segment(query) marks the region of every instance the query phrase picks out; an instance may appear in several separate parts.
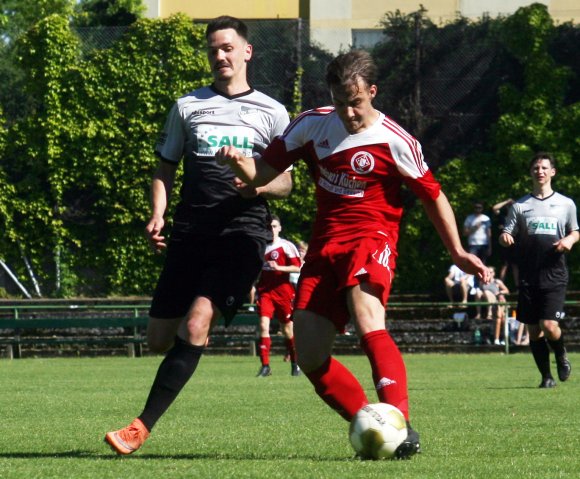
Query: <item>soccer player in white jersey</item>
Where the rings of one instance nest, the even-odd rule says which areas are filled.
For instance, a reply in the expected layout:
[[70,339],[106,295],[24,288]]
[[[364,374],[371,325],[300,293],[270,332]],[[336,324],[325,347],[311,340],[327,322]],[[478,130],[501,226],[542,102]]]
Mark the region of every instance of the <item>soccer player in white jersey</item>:
[[[359,382],[351,372],[331,355],[336,333],[342,331],[349,320],[353,321],[363,349],[370,361],[373,379],[379,400],[398,407],[409,422],[409,409],[406,372],[401,354],[385,327],[385,309],[394,274],[398,233],[402,213],[401,186],[404,182],[418,195],[456,265],[467,273],[477,275],[484,282],[489,281],[489,271],[477,256],[467,253],[462,247],[454,214],[446,197],[423,159],[420,144],[397,124],[372,106],[377,90],[375,65],[367,51],[352,51],[335,58],[328,66],[326,78],[334,105],[305,112],[290,124],[283,136],[274,140],[260,160],[249,159],[234,147],[223,147],[216,157],[218,161],[229,165],[240,178],[252,185],[266,184],[300,158],[307,162],[316,185],[317,213],[304,265],[301,270],[294,310],[295,338],[299,365],[322,399],[348,421],[369,401]],[[407,458],[420,450],[419,437],[408,422],[409,435],[396,452],[398,458]]]
[[286,348],[291,365],[291,376],[300,376],[300,370],[297,364],[293,328],[292,313],[295,294],[295,289],[290,280],[290,273],[299,273],[301,265],[301,259],[297,248],[292,242],[280,237],[282,226],[278,216],[272,214],[272,222],[273,242],[266,247],[264,263],[260,277],[256,287],[258,299],[257,304],[260,321],[260,337],[258,341],[258,350],[261,366],[257,376],[264,377],[271,375],[270,357],[271,346],[270,327],[271,318],[277,319],[284,338]]
[[[157,421],[172,403],[194,372],[206,345],[212,325],[223,315],[227,325],[244,301],[262,266],[265,248],[272,238],[270,215],[265,197],[282,198],[290,192],[292,184],[289,172],[285,172],[279,179],[259,188],[249,186],[236,179],[232,170],[216,163],[215,154],[223,145],[235,145],[249,157],[258,158],[275,136],[280,135],[288,124],[289,118],[285,108],[275,100],[251,88],[247,80],[247,62],[252,58],[252,47],[247,41],[247,26],[237,18],[223,16],[210,21],[206,31],[209,64],[214,78],[213,83],[178,99],[170,112],[156,150],[160,160],[152,181],[152,214],[145,230],[153,251],[161,252],[167,248],[165,263],[153,297],[147,334],[148,344],[153,352],[168,352],[160,365],[142,413],[127,427],[106,434],[105,441],[119,454],[131,454],[142,446]],[[164,217],[178,166],[183,158],[184,172],[180,201],[176,209],[171,236],[166,243],[163,230],[165,223]]]
[[534,156],[529,165],[529,170],[532,180],[532,192],[517,200],[508,212],[503,231],[499,238],[499,242],[503,247],[515,247],[519,270],[519,288],[517,312],[518,320],[528,325],[531,351],[542,378],[539,388],[553,388],[556,383],[551,373],[549,345],[554,352],[560,381],[566,381],[571,373],[571,365],[566,352],[563,334],[558,322],[564,318],[564,307],[568,276],[565,254],[569,252],[580,237],[576,206],[573,200],[552,190],[552,178],[556,175],[555,160],[551,154],[540,152]]

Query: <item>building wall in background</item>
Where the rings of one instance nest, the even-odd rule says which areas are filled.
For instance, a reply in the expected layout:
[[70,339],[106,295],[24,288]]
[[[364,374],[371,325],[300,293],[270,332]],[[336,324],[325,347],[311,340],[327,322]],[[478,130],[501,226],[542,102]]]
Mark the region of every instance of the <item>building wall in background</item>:
[[429,17],[437,24],[451,21],[459,14],[466,17],[475,19],[487,14],[493,16],[513,14],[518,8],[535,3],[542,3],[548,6],[549,12],[557,23],[572,21],[577,22],[580,17],[580,0],[375,0],[371,2],[367,0],[248,0],[244,2],[233,2],[229,0],[213,0],[208,2],[176,0],[143,0],[147,8],[147,16],[153,18],[165,18],[180,11],[195,19],[207,19],[226,14],[245,19],[284,19],[301,18],[309,23],[312,41],[333,53],[350,48],[352,45],[362,47],[372,45],[376,38],[380,38],[381,27],[380,23],[386,12],[393,12],[399,9],[403,14],[417,11],[422,4],[427,10]]

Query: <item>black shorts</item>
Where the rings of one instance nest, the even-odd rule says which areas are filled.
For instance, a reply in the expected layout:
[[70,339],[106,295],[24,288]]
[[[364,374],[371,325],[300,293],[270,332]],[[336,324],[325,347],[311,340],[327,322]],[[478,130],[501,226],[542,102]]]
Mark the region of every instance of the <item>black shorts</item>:
[[526,324],[538,324],[540,320],[550,320],[559,321],[565,317],[564,308],[566,289],[565,285],[559,286],[549,289],[542,289],[534,287],[522,282],[519,288],[517,312],[517,320]]
[[165,263],[154,294],[149,314],[154,318],[169,319],[185,316],[195,298],[201,296],[209,298],[220,311],[225,319],[226,325],[230,323],[240,306],[245,302],[252,287],[260,272],[263,265],[266,243],[248,236],[203,237],[198,234],[184,233],[174,231],[169,243]]

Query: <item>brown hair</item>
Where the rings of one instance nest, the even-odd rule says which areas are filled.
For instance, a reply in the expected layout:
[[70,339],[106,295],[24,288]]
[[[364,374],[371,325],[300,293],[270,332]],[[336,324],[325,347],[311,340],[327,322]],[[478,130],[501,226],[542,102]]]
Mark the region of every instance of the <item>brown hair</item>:
[[376,84],[377,74],[377,68],[371,56],[368,52],[361,50],[353,50],[349,52],[339,55],[332,60],[327,67],[326,74],[326,82],[329,87],[336,86],[350,87],[357,84],[359,78],[369,86]]

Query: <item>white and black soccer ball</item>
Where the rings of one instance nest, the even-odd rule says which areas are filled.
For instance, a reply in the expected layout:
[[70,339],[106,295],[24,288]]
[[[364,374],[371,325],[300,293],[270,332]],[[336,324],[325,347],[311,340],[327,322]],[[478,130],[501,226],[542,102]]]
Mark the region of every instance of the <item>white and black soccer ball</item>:
[[407,430],[405,418],[400,410],[394,406],[384,403],[367,404],[355,414],[351,421],[349,429],[349,438],[352,446],[359,457],[363,459],[394,459],[396,448],[407,438]]

